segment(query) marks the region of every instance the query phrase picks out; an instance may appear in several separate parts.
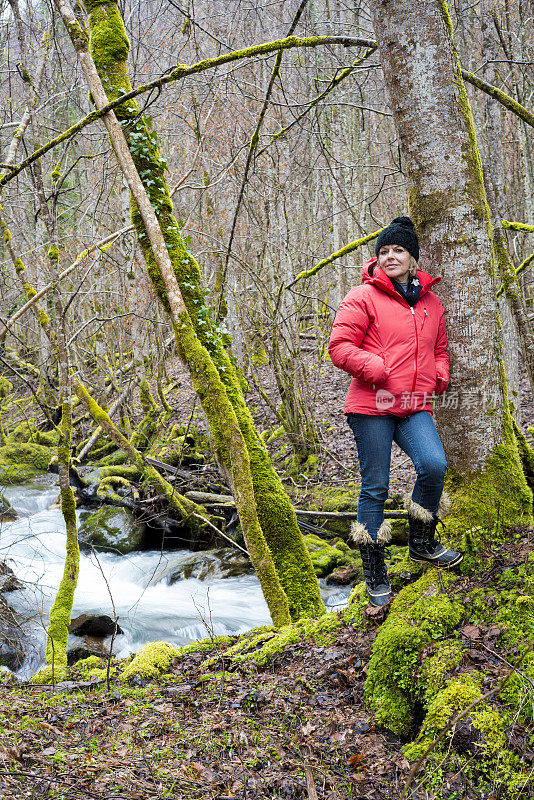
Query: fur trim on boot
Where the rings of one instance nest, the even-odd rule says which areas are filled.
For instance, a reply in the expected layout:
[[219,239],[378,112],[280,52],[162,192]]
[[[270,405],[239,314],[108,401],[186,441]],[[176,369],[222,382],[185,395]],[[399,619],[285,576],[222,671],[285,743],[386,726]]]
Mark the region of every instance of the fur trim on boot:
[[350,537],[352,541],[356,544],[361,545],[373,544],[373,540],[366,528],[362,523],[355,521],[351,523]]
[[433,514],[429,511],[413,501],[410,497],[406,497],[404,503],[405,507],[408,513],[408,515],[415,519],[419,520],[423,522],[431,522],[433,519]]
[[449,496],[447,492],[443,491],[439,504],[437,512],[437,516],[441,519],[446,516],[450,513],[452,503]]
[[385,520],[382,524],[378,530],[377,535],[377,540],[378,544],[383,545],[387,545],[391,540],[392,527],[389,521]]

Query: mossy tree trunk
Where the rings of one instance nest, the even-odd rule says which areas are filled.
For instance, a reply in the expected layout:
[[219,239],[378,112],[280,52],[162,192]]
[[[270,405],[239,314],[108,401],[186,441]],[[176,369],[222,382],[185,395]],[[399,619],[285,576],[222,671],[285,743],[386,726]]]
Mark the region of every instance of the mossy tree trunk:
[[[509,397],[516,421],[521,419],[519,351],[521,348],[531,388],[534,393],[534,328],[528,316],[528,311],[519,280],[508,252],[506,232],[502,227],[501,220],[508,219],[506,193],[503,118],[503,108],[488,95],[484,95],[484,130],[487,154],[484,160],[484,172],[486,189],[492,216],[498,277],[502,280],[504,290],[499,296],[499,309],[502,325],[506,375]],[[498,56],[498,35],[495,24],[493,0],[482,0],[480,8],[480,20],[483,51],[487,60],[483,68],[483,77],[490,85],[499,81]]]
[[[275,625],[287,624],[290,619],[287,598],[281,584],[257,517],[248,452],[234,411],[219,375],[207,350],[196,335],[179,286],[159,221],[134,161],[123,132],[114,112],[110,112],[103,117],[117,161],[131,191],[145,239],[159,277],[165,297],[166,307],[172,322],[179,351],[188,368],[195,388],[201,399],[211,428],[217,428],[226,449],[236,505],[241,521],[247,547]],[[97,108],[103,108],[108,100],[89,48],[88,37],[76,18],[68,0],[55,0],[77,53],[86,80]]]
[[[43,309],[37,311],[37,318],[49,341],[56,363],[59,386],[59,404],[61,411],[58,445],[58,472],[60,492],[60,504],[65,524],[66,538],[66,552],[63,574],[54,602],[50,611],[45,660],[47,665],[33,678],[37,682],[50,681],[54,683],[66,677],[68,629],[79,570],[79,549],[76,514],[76,503],[69,476],[72,424],[72,396],[65,313],[59,278],[59,257],[56,204],[58,195],[59,168],[52,173],[52,191],[48,197],[45,187],[41,162],[36,160],[32,174],[39,210],[48,241],[48,272],[54,283],[54,295],[55,329]],[[39,140],[40,125],[35,110],[35,89],[30,90],[31,81],[25,61],[27,48],[24,31],[17,2],[10,0],[16,22],[21,54],[22,72],[26,90],[27,110],[34,146]],[[20,259],[15,259],[15,267],[18,273],[24,272],[24,266]],[[37,294],[30,285],[26,290],[26,295],[29,299]],[[5,228],[4,239],[9,232]]]
[[[157,217],[188,314],[201,346],[207,350],[222,382],[225,394],[231,405],[247,448],[252,476],[255,502],[260,526],[273,558],[277,573],[288,600],[292,619],[324,613],[317,580],[290,501],[271,463],[267,452],[257,432],[243,397],[240,381],[205,302],[207,291],[203,288],[199,265],[187,249],[180,233],[165,177],[165,161],[160,152],[156,133],[139,114],[136,102],[130,101],[117,109],[137,170],[144,184]],[[91,53],[109,99],[114,99],[131,89],[127,69],[129,43],[116,2],[105,0],[86,0],[85,4],[89,12],[90,44]],[[195,387],[208,417],[219,462],[227,474],[231,473],[229,439],[224,430],[227,421],[213,413],[213,399],[198,380]],[[166,288],[155,260],[149,237],[136,204],[132,201],[132,215],[149,274],[158,295],[167,311],[171,310]],[[178,342],[179,353],[186,362],[189,358],[183,346]]]
[[453,40],[453,28],[446,3],[441,0],[423,0],[415,5],[411,0],[371,0],[374,27],[409,186],[409,207],[420,237],[422,267],[442,276],[439,292],[446,308],[451,364],[451,382],[443,403],[436,402],[436,414],[447,454],[453,488],[458,489],[457,516],[463,511],[472,524],[486,524],[489,520],[508,523],[532,520],[532,497],[522,471],[507,400],[496,299],[495,252],[480,159],[471,112]]

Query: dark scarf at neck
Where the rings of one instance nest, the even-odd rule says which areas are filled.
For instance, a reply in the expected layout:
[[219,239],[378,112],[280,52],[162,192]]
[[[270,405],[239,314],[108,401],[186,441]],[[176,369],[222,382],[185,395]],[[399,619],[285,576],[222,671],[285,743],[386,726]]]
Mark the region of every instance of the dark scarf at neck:
[[392,284],[394,288],[406,301],[412,307],[418,302],[422,287],[417,277],[409,276],[408,282],[406,286],[404,286],[396,280],[392,278],[390,278]]

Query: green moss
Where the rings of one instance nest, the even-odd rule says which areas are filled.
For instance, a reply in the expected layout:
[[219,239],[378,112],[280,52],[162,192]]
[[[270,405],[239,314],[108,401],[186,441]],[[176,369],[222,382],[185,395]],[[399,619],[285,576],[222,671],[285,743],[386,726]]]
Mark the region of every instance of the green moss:
[[435,653],[431,657],[427,657],[423,662],[418,680],[418,685],[423,707],[426,709],[431,705],[436,695],[445,685],[452,670],[461,663],[463,655],[463,649],[457,642],[444,642],[439,644]]
[[[431,641],[442,637],[454,629],[467,612],[464,606],[441,592],[438,576],[436,570],[429,570],[419,580],[403,589],[392,603],[390,612],[373,644],[372,653],[368,668],[365,689],[366,698],[378,721],[400,735],[408,735],[413,721],[413,709],[418,696],[419,670],[419,655],[425,645]],[[455,580],[455,576],[445,575],[442,579],[447,587]]]
[[168,669],[173,659],[180,655],[180,651],[175,647],[165,642],[151,642],[146,645],[136,654],[131,663],[126,666],[121,675],[121,681],[128,681],[135,677],[150,678],[155,678],[159,676]]
[[351,592],[347,608],[344,613],[345,621],[351,623],[357,627],[360,628],[364,626],[364,610],[369,604],[369,600],[364,582],[361,582],[354,587]]
[[30,418],[18,424],[9,435],[9,440],[16,442],[30,442],[39,443],[38,441],[39,433],[37,427],[33,418]]
[[419,735],[416,741],[404,748],[405,755],[410,759],[417,759],[428,745],[439,733],[453,715],[463,710],[482,695],[480,688],[481,676],[476,673],[463,673],[449,682],[444,689],[435,696],[429,707]]
[[142,547],[145,529],[143,524],[136,521],[132,513],[124,509],[105,505],[91,512],[83,510],[80,513],[80,538],[84,543],[88,542],[98,550],[117,552],[124,554],[138,550]]
[[11,394],[13,390],[13,385],[8,379],[3,376],[0,376],[0,398],[3,399],[7,398]]
[[141,405],[145,414],[149,414],[151,411],[155,412],[159,412],[158,406],[151,391],[150,386],[147,380],[143,380],[140,385],[139,390],[139,397]]
[[331,572],[335,568],[352,564],[359,563],[354,552],[345,543],[340,541],[333,546],[314,534],[309,534],[304,536],[304,542],[309,552],[316,575],[323,577]]
[[141,473],[137,466],[133,465],[117,465],[107,466],[100,469],[100,476],[102,479],[110,477],[121,477],[127,479],[130,481],[134,481],[140,479]]
[[[281,652],[286,647],[300,641],[310,641],[320,645],[327,645],[332,643],[338,630],[345,620],[345,614],[327,613],[314,620],[304,618],[278,629],[262,626],[239,638],[238,642],[224,651],[224,658],[236,663],[253,661],[262,666],[269,664],[275,655]],[[206,660],[205,666],[209,668],[217,662],[218,656]]]
[[47,683],[60,681],[65,679],[67,675],[67,647],[68,633],[74,592],[77,582],[79,567],[79,551],[76,528],[75,507],[75,499],[71,488],[67,487],[65,491],[61,490],[61,504],[67,528],[66,555],[63,575],[49,617],[46,657],[47,666],[32,678],[32,683]]
[[527,654],[521,665],[520,673],[514,673],[502,691],[499,699],[507,706],[512,709],[515,716],[520,725],[530,723],[534,720],[534,651]]
[[[37,472],[46,470],[52,457],[52,453],[51,449],[40,444],[12,442],[8,439],[8,444],[0,448],[0,468],[2,471],[2,476],[0,480],[6,482],[6,477],[11,476],[9,482],[20,482],[36,474]],[[20,466],[21,480],[19,481],[15,480],[17,471]]]
[[452,500],[452,508],[446,526],[451,541],[462,541],[466,551],[463,570],[476,569],[481,565],[477,554],[484,544],[503,536],[503,526],[526,525],[532,524],[532,492],[528,485],[519,452],[518,441],[514,433],[513,422],[509,412],[505,412],[503,419],[504,442],[496,446],[487,459],[484,469],[469,474],[461,475],[453,470],[447,471],[446,486]]
[[29,418],[16,426],[10,434],[8,438],[8,443],[35,443],[50,448],[57,447],[59,439],[59,430],[42,432],[38,429],[33,418]]
[[113,453],[100,459],[97,464],[99,468],[107,466],[125,464],[128,460],[128,456],[122,451],[118,450]]
[[100,481],[97,491],[97,496],[101,498],[109,498],[121,502],[121,496],[116,493],[115,488],[131,489],[131,484],[128,479],[118,475],[110,475]]

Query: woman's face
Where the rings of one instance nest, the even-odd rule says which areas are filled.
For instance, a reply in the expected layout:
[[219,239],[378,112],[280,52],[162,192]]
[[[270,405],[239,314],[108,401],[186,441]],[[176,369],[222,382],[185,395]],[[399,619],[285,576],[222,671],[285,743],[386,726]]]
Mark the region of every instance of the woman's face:
[[380,248],[378,255],[378,264],[389,278],[393,278],[398,281],[405,282],[408,280],[410,267],[411,256],[408,250],[399,245],[394,244],[392,245],[385,245]]

